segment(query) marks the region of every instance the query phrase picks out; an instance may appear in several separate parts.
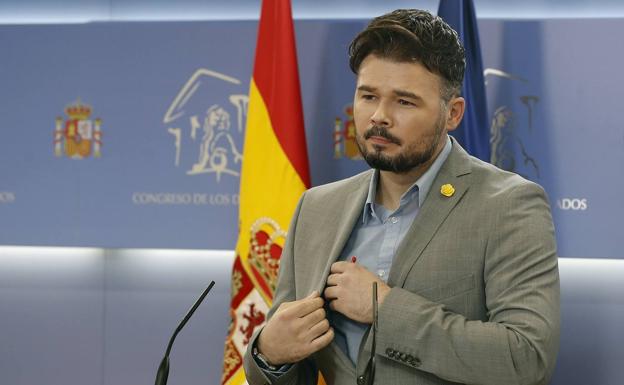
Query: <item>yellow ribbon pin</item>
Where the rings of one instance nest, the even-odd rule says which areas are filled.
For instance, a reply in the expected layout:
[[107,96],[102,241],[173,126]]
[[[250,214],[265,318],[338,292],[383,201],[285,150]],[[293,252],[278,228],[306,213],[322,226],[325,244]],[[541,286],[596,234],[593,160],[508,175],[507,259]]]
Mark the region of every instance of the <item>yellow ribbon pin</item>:
[[454,187],[450,184],[445,184],[441,186],[440,193],[445,196],[447,197],[451,197],[453,195],[455,191]]

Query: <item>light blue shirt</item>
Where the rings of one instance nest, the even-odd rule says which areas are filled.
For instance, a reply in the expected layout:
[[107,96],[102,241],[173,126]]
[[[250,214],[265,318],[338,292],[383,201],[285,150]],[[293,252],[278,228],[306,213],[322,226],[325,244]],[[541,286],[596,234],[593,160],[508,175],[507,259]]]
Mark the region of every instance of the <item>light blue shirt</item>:
[[[429,191],[438,172],[450,153],[452,145],[449,136],[443,149],[431,166],[401,197],[399,207],[393,211],[388,210],[375,202],[379,173],[376,169],[370,182],[368,194],[360,219],[356,223],[339,259],[341,261],[350,261],[352,256],[357,256],[357,262],[386,282],[396,251],[418,213]],[[330,311],[328,318],[335,330],[335,340],[338,345],[350,358],[353,362],[357,362],[359,347],[363,336],[369,325],[354,321],[337,312]]]

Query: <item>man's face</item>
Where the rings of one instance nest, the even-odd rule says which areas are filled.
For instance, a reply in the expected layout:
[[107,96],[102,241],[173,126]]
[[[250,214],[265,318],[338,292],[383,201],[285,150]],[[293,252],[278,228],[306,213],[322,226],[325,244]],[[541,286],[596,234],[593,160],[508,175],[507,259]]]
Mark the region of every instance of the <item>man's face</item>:
[[418,62],[397,62],[371,55],[364,59],[359,68],[354,103],[354,120],[356,127],[356,139],[362,155],[371,167],[398,173],[406,173],[430,162],[434,156],[438,154],[445,142],[447,110],[443,106],[440,94],[440,77],[432,73]]

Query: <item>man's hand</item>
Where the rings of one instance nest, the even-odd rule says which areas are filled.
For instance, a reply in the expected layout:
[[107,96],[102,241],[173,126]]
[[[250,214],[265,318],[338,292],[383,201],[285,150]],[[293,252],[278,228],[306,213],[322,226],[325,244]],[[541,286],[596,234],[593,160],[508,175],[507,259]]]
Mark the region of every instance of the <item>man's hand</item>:
[[371,324],[373,320],[372,313],[372,282],[378,282],[378,304],[381,304],[390,290],[389,286],[375,275],[359,264],[341,261],[333,263],[331,267],[331,273],[328,278],[327,283],[327,287],[324,292],[325,298],[330,301],[329,307],[333,310],[339,312],[351,319],[359,322]]
[[334,332],[326,318],[326,313],[323,307],[324,303],[318,292],[314,291],[307,298],[291,302],[282,303],[261,332],[257,341],[257,348],[266,358],[270,364],[277,366],[288,363],[294,363],[306,358],[329,344],[334,339]]

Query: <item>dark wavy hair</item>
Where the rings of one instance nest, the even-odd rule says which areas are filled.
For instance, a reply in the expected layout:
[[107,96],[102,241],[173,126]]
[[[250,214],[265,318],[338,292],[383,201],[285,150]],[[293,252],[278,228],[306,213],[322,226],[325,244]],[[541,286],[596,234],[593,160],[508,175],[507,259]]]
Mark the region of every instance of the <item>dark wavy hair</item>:
[[366,28],[356,36],[349,46],[349,66],[356,75],[362,62],[367,56],[372,54],[379,57],[399,62],[418,62],[432,72],[440,76],[442,81],[440,92],[443,100],[447,101],[454,96],[460,96],[465,70],[465,52],[458,35],[451,27],[438,16],[434,16],[426,11],[414,9],[399,9],[373,19]]

